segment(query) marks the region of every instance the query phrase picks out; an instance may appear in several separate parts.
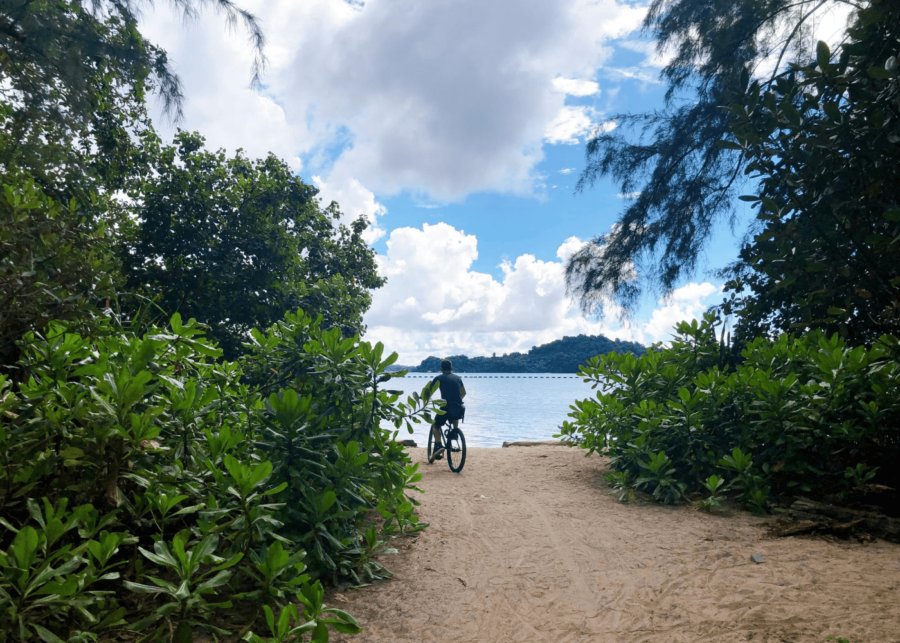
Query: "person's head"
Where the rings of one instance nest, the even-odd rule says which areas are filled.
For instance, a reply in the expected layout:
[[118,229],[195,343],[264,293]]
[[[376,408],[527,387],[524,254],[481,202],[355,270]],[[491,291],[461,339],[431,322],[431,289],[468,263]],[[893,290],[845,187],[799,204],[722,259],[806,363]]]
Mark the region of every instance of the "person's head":
[[445,373],[453,372],[452,371],[452,362],[448,359],[444,359],[441,363],[441,371]]

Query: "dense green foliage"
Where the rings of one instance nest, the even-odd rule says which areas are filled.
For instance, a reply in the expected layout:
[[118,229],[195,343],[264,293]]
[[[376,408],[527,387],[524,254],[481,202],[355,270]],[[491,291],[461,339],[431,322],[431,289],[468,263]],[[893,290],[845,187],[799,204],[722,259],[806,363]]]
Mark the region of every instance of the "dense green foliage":
[[[717,311],[734,317],[735,343],[716,340],[710,316],[703,324],[681,324],[672,347],[656,347],[640,358],[613,354],[593,361],[583,372],[586,378],[604,387],[596,398],[578,402],[561,433],[592,452],[607,449],[613,465],[612,483],[625,498],[639,488],[668,503],[692,493],[708,494],[703,508],[717,507],[723,494],[735,491],[746,506],[762,512],[775,496],[798,492],[844,498],[877,482],[897,490],[896,458],[900,455],[900,350],[897,338],[900,319],[900,178],[897,174],[900,133],[900,5],[878,0],[857,5],[845,38],[835,53],[824,43],[790,52],[790,38],[802,36],[804,22],[826,3],[721,3],[714,0],[663,0],[653,3],[646,25],[656,31],[659,46],[678,43],[677,55],[664,73],[672,91],[691,86],[702,100],[673,106],[667,114],[643,117],[654,129],[652,143],[634,146],[616,133],[589,144],[593,162],[581,181],[608,174],[623,181],[623,192],[644,188],[611,236],[603,254],[589,248],[569,266],[570,286],[578,286],[588,308],[600,292],[614,292],[628,303],[640,291],[626,262],[665,243],[666,256],[657,270],[665,290],[690,267],[714,219],[731,210],[734,183],[742,167],[757,191],[741,198],[759,208],[753,235],[728,273],[730,297]],[[765,52],[758,32],[779,12],[800,11],[781,22],[790,31],[771,78],[754,78],[752,62]],[[779,67],[785,53],[797,54],[786,70]]]
[[128,131],[145,125],[144,96],[154,83],[162,85],[163,95],[178,100],[177,84],[169,71],[164,53],[145,40],[136,29],[136,21],[127,4],[99,2],[107,11],[93,12],[77,1],[44,2],[3,0],[0,12],[0,78],[4,79],[0,102],[0,169],[4,176],[23,174],[32,176],[44,192],[63,203],[75,196],[83,207],[90,203],[91,193],[115,179],[117,160],[130,146]]
[[[388,574],[372,557],[386,546],[364,521],[376,508],[385,519],[383,532],[419,530],[407,492],[420,476],[400,445],[379,424],[429,420],[427,404],[416,395],[406,405],[378,386],[392,377],[384,371],[397,357],[383,355],[383,348],[320,327],[320,322],[302,314],[289,314],[265,333],[252,332],[252,352],[238,364],[220,361],[221,351],[205,340],[197,323],[174,316],[168,328],[154,328],[139,337],[108,320],[97,323],[91,336],[61,323],[52,323],[46,336],[28,334],[20,367],[27,376],[16,390],[6,375],[0,375],[0,623],[0,640],[88,641],[129,628],[157,640],[191,641],[196,626],[218,635],[250,626],[263,611],[276,628],[287,627],[301,640],[326,641],[328,627],[352,633],[360,630],[351,616],[322,606],[321,578],[366,582]],[[289,610],[282,625],[270,620],[280,607]]]
[[[480,357],[450,356],[455,372],[498,373],[575,373],[592,357],[615,351],[624,353],[630,352],[640,356],[646,349],[639,343],[620,340],[611,340],[601,335],[595,336],[579,335],[575,337],[566,337],[531,349],[525,354],[516,352],[498,357]],[[419,366],[409,369],[413,372],[440,372],[441,358],[431,356],[422,361]]]
[[223,151],[206,152],[201,135],[181,132],[177,135],[173,146],[160,146],[155,136],[148,135],[141,151],[151,160],[144,175],[131,186],[137,229],[124,240],[123,259],[127,291],[144,295],[168,314],[176,312],[209,325],[209,334],[231,359],[238,355],[250,329],[270,327],[287,310],[302,309],[323,315],[325,327],[339,327],[348,336],[363,330],[362,315],[371,303],[370,289],[379,288],[385,281],[376,274],[374,252],[360,236],[366,224],[361,218],[349,229],[339,223],[340,213],[335,203],[322,210],[316,197],[317,189],[303,183],[284,162],[273,156],[253,162],[240,154],[228,159]]
[[732,117],[721,108],[730,105],[743,77],[756,77],[758,68],[775,63],[776,73],[759,79],[763,92],[773,86],[784,70],[782,64],[816,48],[808,33],[816,17],[847,3],[842,0],[652,0],[643,27],[656,42],[658,51],[670,57],[661,75],[668,88],[664,109],[640,114],[618,114],[610,116],[617,128],[598,128],[586,147],[587,164],[578,183],[579,190],[610,177],[624,194],[634,194],[612,231],[599,235],[571,258],[566,268],[569,288],[580,297],[584,309],[599,314],[610,295],[629,310],[635,309],[646,287],[669,292],[692,273],[717,223],[733,223],[742,167],[748,162],[741,152],[717,145],[732,130]]
[[[323,605],[322,581],[361,584],[390,575],[373,557],[389,550],[382,536],[421,530],[409,492],[421,476],[383,423],[430,421],[429,404],[414,394],[405,404],[380,386],[396,375],[384,373],[397,357],[358,339],[371,288],[380,286],[371,251],[360,238],[365,222],[340,227],[338,206],[320,207],[315,193],[274,156],[256,161],[204,151],[200,135],[180,133],[172,147],[160,144],[146,115],[146,96],[157,90],[171,116],[180,112],[181,90],[164,52],[140,35],[135,16],[142,2],[0,2],[0,444],[0,642],[84,643],[120,637],[189,642],[200,628],[217,637],[230,633],[254,641],[328,641],[328,631],[359,632],[353,616]],[[256,48],[254,79],[262,68],[262,35],[251,15],[225,0],[177,1],[187,16],[208,5],[247,25]],[[259,625],[269,626],[265,638],[248,631]]]
[[[338,205],[320,208],[315,189],[302,183],[284,163],[273,157],[256,161],[203,151],[200,135],[180,133],[172,147],[160,144],[145,110],[148,95],[155,91],[172,117],[180,114],[181,88],[164,51],[141,36],[136,17],[143,2],[30,2],[3,0],[0,21],[0,184],[13,190],[3,198],[0,276],[0,366],[10,367],[19,359],[15,342],[29,330],[44,331],[49,320],[84,320],[100,306],[147,322],[160,322],[176,312],[211,325],[209,332],[230,359],[238,355],[251,327],[268,327],[289,310],[303,309],[323,316],[326,327],[340,327],[348,336],[362,330],[362,314],[372,301],[369,290],[383,284],[375,272],[374,254],[360,238],[364,223],[340,227]],[[225,0],[191,0],[176,3],[188,19],[207,6],[224,13],[230,24],[244,23],[255,47],[253,82],[257,82],[264,63],[262,34],[252,14]]]
[[117,266],[108,229],[90,218],[73,198],[67,206],[47,197],[32,180],[24,178],[14,184],[3,184],[0,196],[0,365],[8,365],[14,362],[19,352],[16,342],[30,330],[45,327],[52,319],[71,319],[90,316],[90,311],[99,299],[113,295],[112,273]]
[[[92,0],[88,5],[77,1],[35,2],[27,0],[1,0],[0,5],[0,74],[11,83],[3,92],[16,93],[22,100],[18,107],[23,115],[47,114],[54,120],[71,124],[88,122],[99,112],[109,108],[108,102],[118,90],[124,89],[140,95],[153,86],[158,89],[167,111],[180,112],[182,96],[179,79],[172,69],[165,51],[146,40],[138,30],[138,17],[143,1]],[[249,33],[254,49],[252,84],[258,85],[265,62],[263,48],[265,39],[254,15],[227,0],[180,0],[174,3],[188,19],[196,17],[199,9],[209,6],[224,14],[230,27],[241,21]]]
[[751,508],[764,511],[773,496],[792,492],[847,493],[875,470],[875,480],[896,488],[898,476],[895,465],[900,454],[900,343],[895,336],[885,336],[868,348],[848,346],[842,338],[813,331],[797,339],[784,334],[776,339],[756,338],[739,355],[716,335],[711,315],[701,323],[680,323],[670,348],[656,347],[642,356],[615,353],[597,358],[581,370],[586,380],[600,388],[596,396],[576,403],[560,434],[591,452],[606,450],[614,470],[610,480],[626,495],[631,488],[642,489],[665,503],[679,500],[686,494],[707,489],[715,499],[725,487],[737,491],[742,501]]
[[859,12],[844,42],[833,56],[826,43],[819,43],[818,57],[763,90],[758,82],[750,83],[727,111],[732,119],[732,137],[720,145],[739,150],[748,161],[747,172],[758,180],[758,196],[740,197],[759,206],[760,232],[743,249],[729,288],[736,296],[725,311],[740,316],[736,331],[740,339],[801,328],[822,327],[828,335],[836,331],[853,344],[872,342],[884,333],[900,334],[900,92],[900,7],[895,3],[878,3]]
[[[166,112],[177,118],[181,115],[182,89],[165,51],[145,39],[138,29],[138,15],[143,1],[94,0],[88,4],[77,0],[46,1],[0,0],[0,155],[0,174],[6,176],[21,173],[32,176],[47,195],[64,202],[75,196],[83,207],[90,205],[92,193],[122,188],[122,180],[132,168],[130,157],[136,134],[149,126],[144,103],[149,93],[154,92],[161,98]],[[254,43],[253,82],[257,83],[265,61],[262,51],[264,39],[254,16],[228,0],[181,0],[175,3],[188,19],[197,15],[199,9],[207,5],[224,14],[230,26],[242,21]]]
[[[0,11],[0,185],[11,188],[15,203],[4,194],[0,287],[3,317],[0,321],[0,366],[10,367],[18,357],[14,343],[27,329],[44,330],[49,319],[79,320],[122,288],[114,247],[133,229],[120,201],[112,197],[148,171],[147,150],[142,149],[146,134],[152,131],[146,111],[146,96],[156,91],[170,115],[179,116],[181,104],[181,88],[164,51],[145,39],[137,28],[137,16],[143,2],[72,1],[48,2],[1,0]],[[224,13],[230,23],[244,22],[255,45],[254,78],[262,68],[262,35],[252,15],[225,0],[190,0],[176,3],[188,18],[195,15],[205,5]]]

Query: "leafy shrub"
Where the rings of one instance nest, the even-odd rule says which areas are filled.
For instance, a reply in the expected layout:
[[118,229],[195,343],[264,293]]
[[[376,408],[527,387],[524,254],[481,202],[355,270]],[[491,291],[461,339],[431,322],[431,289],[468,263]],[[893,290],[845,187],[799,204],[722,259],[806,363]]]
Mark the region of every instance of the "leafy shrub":
[[387,548],[370,522],[376,508],[401,533],[420,529],[407,492],[421,476],[391,432],[379,428],[382,419],[398,425],[430,418],[430,406],[417,394],[403,402],[379,387],[397,374],[384,373],[397,354],[384,357],[382,347],[320,329],[318,319],[293,313],[264,333],[255,331],[241,363],[219,362],[220,350],[205,340],[198,324],[173,315],[169,329],[154,328],[140,337],[105,319],[87,337],[65,323],[51,323],[45,334],[29,333],[20,344],[23,356],[14,375],[0,378],[0,641],[44,639],[47,643],[104,636],[123,628],[142,632],[147,639],[189,641],[198,626],[214,635],[245,634],[256,617],[265,615],[272,626],[275,610],[282,610],[272,634],[325,641],[329,627],[344,632],[360,631],[352,616],[322,605],[321,579],[361,584],[390,574],[373,559]]
[[772,495],[792,491],[828,491],[872,480],[871,467],[881,467],[877,472],[889,471],[898,454],[898,422],[900,415],[900,341],[887,335],[870,347],[849,348],[841,338],[815,332],[799,337],[757,338],[738,355],[716,335],[713,316],[701,322],[680,323],[670,348],[656,347],[643,356],[613,353],[592,359],[581,371],[585,379],[599,388],[596,397],[576,402],[559,434],[591,452],[607,451],[614,471],[613,481],[621,492],[629,483],[665,502],[677,501],[686,493],[705,489],[716,498],[707,504],[714,508],[724,484],[739,491],[742,503],[757,511],[765,511]]
[[15,343],[30,329],[43,329],[54,319],[84,319],[97,301],[114,293],[110,276],[116,265],[109,228],[94,221],[88,208],[80,207],[74,199],[66,205],[48,197],[30,176],[4,177],[0,190],[0,366],[9,366],[18,359],[19,351]]

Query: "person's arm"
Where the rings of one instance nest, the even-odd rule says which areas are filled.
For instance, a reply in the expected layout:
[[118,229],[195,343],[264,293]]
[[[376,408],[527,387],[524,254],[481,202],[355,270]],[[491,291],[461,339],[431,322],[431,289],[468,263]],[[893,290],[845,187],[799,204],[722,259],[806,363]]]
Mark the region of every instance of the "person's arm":
[[461,384],[460,387],[460,393],[461,399],[465,398],[466,395],[466,391],[465,386]]

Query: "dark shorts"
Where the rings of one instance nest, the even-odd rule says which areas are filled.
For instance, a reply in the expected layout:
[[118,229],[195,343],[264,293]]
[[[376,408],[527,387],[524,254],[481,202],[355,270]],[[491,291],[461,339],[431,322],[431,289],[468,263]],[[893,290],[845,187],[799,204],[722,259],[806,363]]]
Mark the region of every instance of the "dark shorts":
[[465,411],[465,407],[458,409],[447,409],[445,406],[445,413],[442,415],[436,415],[434,424],[438,427],[441,427],[449,422],[464,419]]

